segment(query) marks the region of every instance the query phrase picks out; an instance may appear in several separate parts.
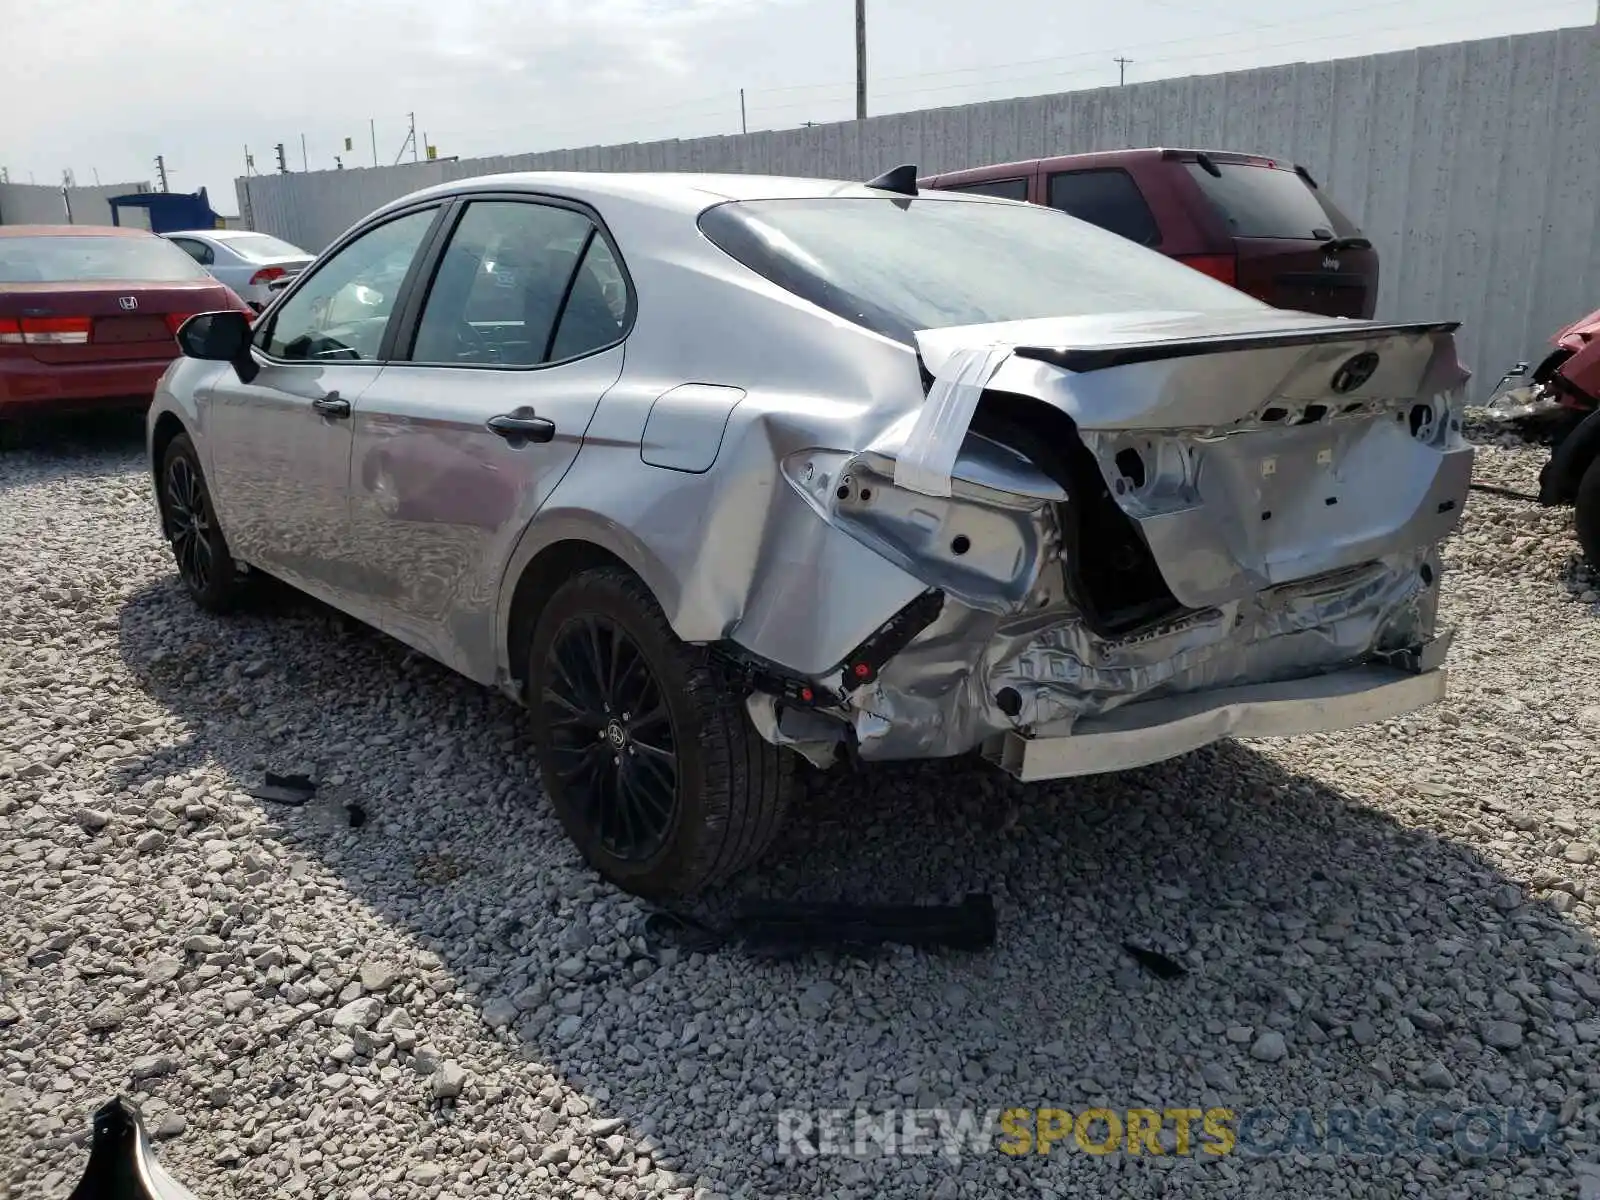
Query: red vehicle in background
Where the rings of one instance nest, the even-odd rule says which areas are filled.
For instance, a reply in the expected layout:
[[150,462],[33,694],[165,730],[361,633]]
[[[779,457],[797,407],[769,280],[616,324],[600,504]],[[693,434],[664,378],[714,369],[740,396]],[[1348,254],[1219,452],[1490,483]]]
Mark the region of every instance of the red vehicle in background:
[[1539,501],[1546,505],[1573,505],[1577,537],[1589,562],[1600,567],[1600,310],[1596,310],[1556,333],[1551,350],[1535,369],[1528,383],[1516,382],[1527,377],[1527,363],[1519,363],[1505,375],[1487,403],[1487,415],[1493,420],[1519,427],[1524,431],[1548,433],[1554,443],[1550,459],[1541,471]]
[[166,367],[178,353],[175,334],[182,322],[195,313],[228,309],[251,311],[233,291],[217,281],[179,247],[147,231],[114,226],[0,226],[0,433],[15,420],[92,409],[145,407]]
[[1275,306],[1329,316],[1371,319],[1376,309],[1379,279],[1378,255],[1367,238],[1303,167],[1256,155],[1217,151],[1150,148],[1027,160],[946,173],[919,180],[919,186],[1000,196],[1055,208],[1146,245]]

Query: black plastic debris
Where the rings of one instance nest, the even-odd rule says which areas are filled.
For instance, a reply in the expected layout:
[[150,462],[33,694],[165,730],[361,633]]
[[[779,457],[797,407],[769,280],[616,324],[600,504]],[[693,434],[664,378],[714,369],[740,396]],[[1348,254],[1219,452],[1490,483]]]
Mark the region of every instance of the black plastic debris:
[[686,951],[710,952],[737,942],[756,954],[787,956],[813,949],[859,950],[890,944],[926,949],[983,950],[993,946],[998,929],[991,896],[971,893],[958,905],[870,905],[762,900],[745,902],[724,932],[684,912],[657,912],[647,923],[647,932],[668,937]]
[[303,806],[316,795],[316,786],[309,777],[303,774],[292,774],[282,775],[266,771],[263,784],[250,790],[248,794],[260,800],[296,807]]
[[95,1112],[89,1161],[84,1173],[68,1200],[197,1200],[193,1193],[168,1175],[154,1156],[138,1108],[119,1095]]
[[1151,974],[1161,979],[1175,979],[1187,974],[1188,968],[1172,956],[1157,950],[1129,941],[1123,943],[1123,949]]

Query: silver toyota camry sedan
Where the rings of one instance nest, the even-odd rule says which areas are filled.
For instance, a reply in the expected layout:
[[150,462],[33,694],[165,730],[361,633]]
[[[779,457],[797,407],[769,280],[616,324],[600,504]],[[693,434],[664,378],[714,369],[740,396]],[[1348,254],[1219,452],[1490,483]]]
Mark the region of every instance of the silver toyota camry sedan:
[[207,610],[228,610],[262,573],[290,583],[526,706],[545,792],[579,849],[604,876],[644,896],[690,894],[752,863],[780,832],[795,754],[819,764],[980,754],[1023,781],[1135,768],[1231,736],[1287,736],[1378,721],[1434,703],[1445,688],[1438,545],[1461,517],[1473,455],[1460,433],[1461,369],[1450,323],[1378,324],[1276,310],[1168,258],[1054,210],[970,194],[918,192],[910,167],[866,183],[683,174],[511,174],[455,182],[394,201],[349,230],[252,323],[239,312],[192,317],[149,413],[148,444],[161,520],[188,592]]

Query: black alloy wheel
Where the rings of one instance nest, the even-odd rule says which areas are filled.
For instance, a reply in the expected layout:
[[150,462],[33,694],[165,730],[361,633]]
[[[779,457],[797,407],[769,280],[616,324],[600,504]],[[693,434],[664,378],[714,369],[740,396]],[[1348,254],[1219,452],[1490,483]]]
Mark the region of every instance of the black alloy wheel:
[[247,582],[231,554],[216,517],[215,509],[193,445],[187,434],[178,434],[167,447],[161,462],[159,498],[164,529],[172,547],[179,575],[186,589],[202,608],[219,614],[237,606],[247,591]]
[[588,614],[570,619],[558,632],[547,650],[541,705],[543,721],[550,732],[554,773],[607,854],[625,862],[644,864],[657,855],[667,840],[678,800],[679,770],[675,734],[660,684],[637,644],[619,625],[604,615]]
[[215,568],[211,539],[213,520],[208,500],[197,470],[187,456],[177,454],[169,459],[166,470],[165,495],[169,534],[180,575],[193,592],[204,593],[210,588]]
[[676,636],[653,595],[637,576],[618,565],[581,571],[558,586],[535,618],[524,662],[533,740],[545,792],[564,829],[589,864],[613,884],[653,900],[686,897],[723,881],[757,861],[777,836],[787,808],[792,778],[792,754],[763,740],[750,720],[742,690],[730,684],[706,646],[685,643]]

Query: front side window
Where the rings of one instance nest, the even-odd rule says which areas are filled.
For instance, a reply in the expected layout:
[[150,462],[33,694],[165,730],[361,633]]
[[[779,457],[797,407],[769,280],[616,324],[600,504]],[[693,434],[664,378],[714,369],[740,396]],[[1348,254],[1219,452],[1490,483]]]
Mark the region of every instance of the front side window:
[[704,211],[699,221],[704,234],[727,253],[780,286],[838,316],[908,344],[917,330],[1038,318],[1141,311],[1223,312],[1266,309],[1264,303],[1127,239],[1045,207],[995,204],[931,192],[917,199],[836,197],[728,202]]
[[281,306],[258,342],[269,356],[294,361],[375,360],[406,274],[437,213],[432,208],[401,216],[363,234],[334,254]]
[[626,286],[609,247],[588,217],[572,209],[534,202],[478,201],[468,205],[442,257],[424,306],[410,358],[413,362],[459,365],[533,366],[582,354],[613,343],[620,337],[627,306]]

